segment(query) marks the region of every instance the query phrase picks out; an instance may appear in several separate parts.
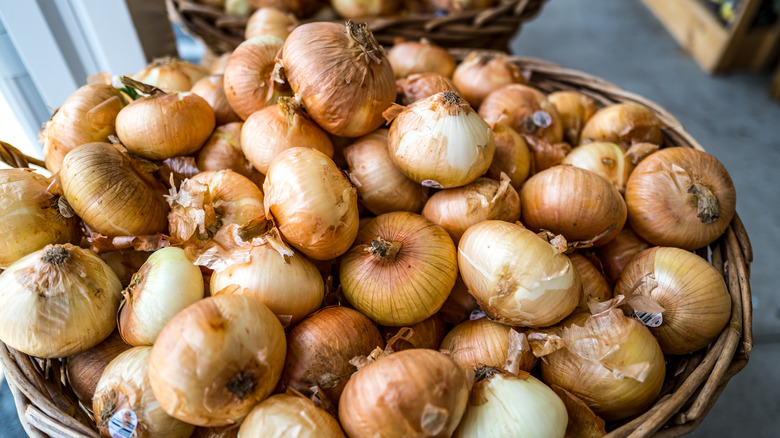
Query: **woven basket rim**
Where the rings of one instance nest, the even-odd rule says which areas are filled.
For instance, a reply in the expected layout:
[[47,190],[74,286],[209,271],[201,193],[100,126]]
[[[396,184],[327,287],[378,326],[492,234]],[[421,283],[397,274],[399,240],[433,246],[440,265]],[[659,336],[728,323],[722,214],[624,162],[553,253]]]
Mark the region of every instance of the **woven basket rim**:
[[[736,215],[722,236],[710,245],[695,252],[709,261],[725,278],[733,302],[730,321],[717,340],[706,349],[689,355],[668,357],[669,367],[676,364],[678,373],[667,380],[661,397],[645,412],[616,426],[606,437],[613,438],[632,436],[641,437],[675,437],[690,433],[701,423],[731,378],[747,365],[753,343],[751,294],[749,280],[749,266],[753,259],[750,241],[740,217]],[[0,360],[16,403],[18,415],[29,436],[96,437],[91,420],[78,408],[79,404],[66,384],[62,364],[59,360],[48,360],[41,363],[0,343]],[[528,75],[529,83],[545,92],[568,90],[578,91],[594,99],[599,106],[620,102],[635,102],[646,106],[656,113],[665,126],[662,131],[667,145],[705,149],[685,131],[679,120],[661,106],[646,98],[624,90],[596,76],[538,59],[507,55],[507,59],[519,66]],[[0,160],[13,167],[44,166],[42,161],[25,155],[9,144],[0,141]],[[474,49],[450,49],[456,59],[462,59]],[[43,374],[62,378],[52,380],[43,378]],[[483,51],[479,52],[505,55],[501,51]]]

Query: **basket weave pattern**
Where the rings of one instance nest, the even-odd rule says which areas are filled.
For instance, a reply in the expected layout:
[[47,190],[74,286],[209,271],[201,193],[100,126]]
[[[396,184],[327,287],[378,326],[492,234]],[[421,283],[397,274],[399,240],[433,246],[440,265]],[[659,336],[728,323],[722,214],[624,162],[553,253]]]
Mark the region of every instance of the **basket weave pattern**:
[[[689,433],[701,423],[731,378],[746,366],[753,345],[751,292],[749,282],[749,266],[753,257],[749,239],[741,221],[736,214],[725,233],[709,247],[696,250],[697,254],[709,260],[725,278],[732,301],[732,311],[729,324],[709,348],[688,355],[667,357],[667,377],[658,400],[643,414],[611,426],[610,438],[625,437],[675,437]],[[38,360],[16,351],[0,343],[0,360],[15,400],[21,422],[31,437],[97,437],[92,420],[81,408],[68,384],[62,360]],[[662,107],[640,96],[625,91],[597,77],[534,59],[510,57],[512,61],[528,74],[530,84],[548,93],[561,90],[574,90],[589,96],[600,105],[622,102],[636,102],[652,109],[664,124],[665,145],[704,149],[683,128],[679,121]],[[11,146],[0,142],[0,159],[13,167],[27,167],[28,163],[41,166],[43,162],[27,157]],[[453,53],[457,59],[463,59],[470,50],[454,48]]]

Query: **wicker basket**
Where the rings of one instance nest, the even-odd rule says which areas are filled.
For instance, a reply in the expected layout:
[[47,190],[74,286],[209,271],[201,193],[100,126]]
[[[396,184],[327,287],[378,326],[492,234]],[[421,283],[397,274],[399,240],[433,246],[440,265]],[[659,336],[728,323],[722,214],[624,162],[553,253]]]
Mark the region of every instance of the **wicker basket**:
[[[708,248],[698,249],[697,254],[708,259],[725,278],[733,303],[730,323],[715,342],[706,349],[692,354],[667,358],[667,379],[658,400],[644,413],[621,423],[610,425],[609,437],[675,437],[691,432],[701,423],[730,379],[746,365],[753,344],[751,295],[749,281],[749,265],[753,257],[749,240],[740,218],[736,215],[724,234]],[[93,424],[83,412],[68,385],[61,360],[35,360],[0,343],[0,359],[16,402],[19,418],[30,436],[79,437],[97,437]],[[593,98],[600,106],[617,102],[636,102],[651,108],[665,124],[664,133],[666,145],[703,149],[683,128],[677,119],[655,103],[623,90],[597,77],[534,59],[511,57],[510,59],[530,75],[529,83],[547,92],[562,90],[576,90]],[[8,145],[0,143],[0,159],[13,167],[26,167],[28,163],[42,165],[39,160],[30,159]],[[454,49],[453,54],[461,60],[470,50]]]
[[[511,39],[520,29],[522,23],[535,17],[541,10],[545,0],[501,0],[497,6],[485,9],[464,11],[441,16],[432,13],[390,17],[377,17],[357,19],[352,21],[368,23],[380,45],[391,46],[398,37],[414,40],[425,38],[444,47],[464,47],[506,50]],[[231,51],[244,41],[244,30],[249,19],[228,14],[222,10],[197,3],[191,0],[166,0],[173,19],[202,39],[215,54]]]

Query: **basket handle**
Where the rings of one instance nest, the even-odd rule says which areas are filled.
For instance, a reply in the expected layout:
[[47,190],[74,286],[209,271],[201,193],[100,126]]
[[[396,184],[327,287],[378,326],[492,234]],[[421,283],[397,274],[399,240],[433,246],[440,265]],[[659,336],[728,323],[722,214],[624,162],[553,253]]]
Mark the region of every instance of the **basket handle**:
[[45,169],[45,165],[44,161],[28,156],[24,154],[16,148],[8,143],[0,140],[0,160],[12,167],[17,168],[29,168],[31,164]]

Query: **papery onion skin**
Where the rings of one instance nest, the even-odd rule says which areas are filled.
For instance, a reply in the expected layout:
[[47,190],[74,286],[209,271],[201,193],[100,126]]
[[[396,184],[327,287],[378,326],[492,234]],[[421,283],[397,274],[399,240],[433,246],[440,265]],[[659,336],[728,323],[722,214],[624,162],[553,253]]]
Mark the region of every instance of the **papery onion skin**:
[[519,225],[501,221],[485,221],[469,228],[461,239],[458,249],[458,264],[464,282],[481,307],[492,320],[513,326],[534,327],[545,327],[559,322],[575,309],[580,299],[580,280],[570,260],[532,232]]
[[658,145],[663,145],[663,135],[661,131],[662,123],[653,111],[642,105],[634,103],[616,103],[600,109],[593,115],[583,127],[580,136],[580,144],[596,141],[616,143],[626,148],[636,143],[646,142]]
[[115,316],[120,302],[122,286],[113,271],[93,252],[69,244],[59,245],[49,245],[18,260],[0,275],[0,340],[9,346],[28,355],[41,358],[58,358],[80,353],[93,347],[109,336],[116,326]]
[[397,43],[387,52],[387,58],[390,62],[396,79],[408,77],[413,74],[430,73],[437,73],[448,78],[452,77],[456,64],[455,60],[447,50],[425,39],[418,41],[410,41]]
[[154,252],[134,276],[130,285],[122,292],[125,299],[117,315],[118,327],[122,338],[129,344],[135,346],[151,346],[166,323],[181,310],[204,297],[204,282],[200,269],[189,261],[180,247],[165,247]]
[[561,118],[564,132],[564,139],[569,143],[573,145],[579,144],[580,133],[583,127],[596,111],[595,102],[590,98],[576,91],[561,91],[552,93],[547,96],[548,100],[554,104]]
[[219,126],[235,122],[240,122],[241,118],[234,111],[227,100],[224,89],[223,75],[212,75],[204,77],[194,84],[191,89],[191,92],[200,96],[212,107],[215,115],[215,125]]
[[170,417],[155,400],[148,377],[149,361],[151,347],[136,347],[122,353],[109,363],[98,382],[92,405],[97,428],[104,437],[111,438],[109,423],[118,411],[125,409],[134,411],[138,423],[132,424],[134,431],[133,436],[139,438],[188,438],[194,430],[194,426]]
[[590,171],[571,166],[561,165],[545,170],[534,175],[524,184],[520,194],[522,214],[522,222],[531,229],[537,231],[548,230],[556,234],[562,234],[569,242],[578,241],[592,242],[594,246],[603,246],[618,234],[625,224],[627,216],[626,204],[616,187],[600,176]]
[[580,301],[577,310],[590,311],[589,302],[603,302],[612,298],[613,294],[612,289],[598,268],[585,256],[577,252],[567,254],[582,281],[582,291]]
[[[513,327],[491,321],[487,316],[473,320],[467,320],[457,325],[449,332],[441,343],[440,350],[447,350],[454,361],[464,368],[475,370],[482,365],[503,370],[507,359],[510,343],[510,333]],[[537,361],[530,350],[520,353],[520,370],[529,371],[534,367]]]
[[617,282],[624,268],[636,254],[652,246],[638,236],[633,231],[629,226],[625,226],[617,236],[605,245],[596,249],[596,254],[599,259],[604,270],[605,277],[612,286]]
[[222,226],[232,223],[241,225],[264,214],[264,199],[262,191],[250,180],[244,176],[229,169],[222,170],[210,170],[197,174],[192,179],[208,186],[211,197],[215,205],[215,211]]
[[108,136],[116,134],[115,123],[117,115],[124,106],[125,102],[120,93],[110,85],[100,84],[90,84],[82,87],[72,94],[52,116],[40,133],[46,167],[53,174],[59,172],[63,159],[69,151],[85,143],[108,141]]
[[245,28],[245,41],[260,36],[268,35],[277,37],[283,40],[288,36],[290,32],[298,23],[296,17],[292,14],[283,11],[274,7],[261,7],[254,12],[250,17]]
[[217,127],[212,135],[204,146],[200,150],[197,157],[197,166],[202,171],[228,169],[235,171],[248,178],[260,188],[265,177],[246,159],[241,147],[240,139],[243,123],[236,122]]
[[442,226],[449,234],[457,245],[464,232],[471,226],[486,220],[501,220],[509,222],[516,222],[520,217],[520,197],[510,183],[510,179],[504,174],[501,182],[488,178],[479,178],[475,181],[463,187],[438,191],[427,201],[422,211],[422,216],[429,220]]
[[286,150],[278,155],[269,168],[263,187],[265,198],[264,203],[266,215],[272,214],[284,239],[309,257],[319,260],[331,260],[341,255],[349,249],[358,233],[358,216],[356,191],[331,159],[324,154],[314,149],[297,147]]
[[479,115],[489,124],[493,126],[499,123],[506,123],[520,134],[534,137],[551,144],[560,143],[563,138],[563,126],[556,108],[546,97],[542,92],[532,87],[520,84],[510,84],[496,90],[489,94],[484,100],[479,108]]
[[460,94],[457,88],[452,81],[452,80],[440,74],[428,72],[428,73],[412,74],[405,78],[397,79],[396,84],[398,91],[404,105],[409,105],[419,100],[424,99],[440,92],[451,91]]
[[350,181],[354,184],[363,205],[374,214],[381,214],[397,211],[421,212],[426,199],[423,187],[408,178],[394,166],[390,157],[387,146],[388,129],[380,129],[372,133],[362,137],[343,149],[343,155],[348,163]]
[[312,119],[328,133],[346,137],[358,137],[369,133],[380,127],[384,122],[382,114],[396,98],[395,82],[391,66],[382,49],[366,26],[348,22],[346,26],[327,22],[316,22],[302,25],[293,30],[286,40],[280,56],[291,88],[298,95]]
[[284,361],[286,343],[281,323],[267,307],[255,299],[238,295],[222,295],[204,299],[184,309],[169,322],[157,338],[150,357],[149,374],[155,397],[169,415],[195,425],[212,427],[237,423],[250,411],[252,407],[271,393],[280,377]]
[[704,348],[717,338],[728,323],[731,313],[731,298],[722,276],[713,266],[704,259],[695,254],[678,248],[666,247],[655,247],[637,254],[627,265],[615,287],[615,294],[628,295],[631,291],[648,297],[664,308],[662,315],[663,320],[659,327],[649,327],[665,354],[677,355],[690,353]]
[[706,246],[721,236],[734,216],[736,209],[736,192],[728,170],[714,157],[704,152],[689,148],[675,147],[660,150],[641,161],[629,179],[626,190],[626,199],[631,227],[641,237],[654,245],[678,247],[691,250]]
[[314,386],[318,386],[333,404],[337,404],[343,390],[356,368],[348,361],[357,356],[366,356],[377,347],[383,348],[385,344],[380,331],[366,316],[350,308],[338,306],[330,306],[313,313],[290,331],[287,340],[287,353],[281,381],[284,386],[292,388],[308,395]]
[[6,268],[19,259],[50,244],[70,243],[76,236],[76,217],[65,218],[59,208],[59,197],[47,192],[49,182],[47,178],[30,170],[14,169],[1,169],[0,174],[0,229],[2,233],[0,240],[0,269]]
[[189,62],[173,58],[167,57],[156,59],[153,61],[142,70],[131,76],[134,79],[140,82],[157,87],[166,92],[185,92],[190,91],[193,86],[207,74],[205,69]]
[[250,39],[240,44],[233,52],[228,60],[223,77],[226,98],[237,115],[245,120],[254,112],[263,108],[267,105],[275,103],[276,91],[273,76],[276,64],[275,58],[285,41],[277,37],[268,35]]
[[132,348],[123,341],[118,331],[114,331],[111,335],[99,344],[86,351],[70,356],[64,364],[67,370],[68,382],[79,400],[86,406],[91,405],[97,384],[106,366],[121,353]]
[[332,158],[334,153],[333,144],[328,134],[302,113],[302,109],[290,99],[280,98],[277,104],[266,107],[251,114],[246,120],[241,131],[241,147],[247,159],[262,173],[266,174],[271,163],[282,151],[294,147],[307,147],[316,149]]
[[487,171],[493,159],[495,148],[493,132],[485,122],[463,99],[453,92],[443,92],[417,102],[404,109],[393,121],[390,127],[388,138],[388,148],[394,163],[408,178],[424,185],[437,188],[451,188],[465,185],[475,180]]
[[348,301],[358,310],[379,324],[389,326],[404,326],[418,323],[436,313],[446,300],[455,283],[457,272],[456,248],[449,236],[443,228],[414,213],[396,212],[379,216],[362,228],[353,247],[342,259],[340,277],[343,292]]
[[[410,336],[397,338],[392,345],[392,350],[396,352],[408,349],[418,348],[437,349],[446,333],[446,327],[443,319],[439,313],[438,313],[416,324],[411,325],[412,332]],[[382,333],[386,341],[390,341],[404,327],[382,327]]]
[[495,55],[473,51],[458,65],[453,74],[453,80],[465,98],[474,108],[478,108],[490,93],[506,85],[515,83],[522,84],[526,82],[521,70],[514,64],[508,61],[505,54]]
[[493,160],[486,174],[490,178],[500,181],[500,176],[502,172],[507,174],[511,180],[512,187],[519,191],[522,184],[531,173],[534,162],[527,143],[522,136],[506,124],[500,123],[492,127],[493,130],[496,148]]
[[589,170],[601,176],[611,182],[623,194],[629,177],[635,166],[626,155],[624,149],[614,143],[602,142],[592,142],[581,145],[575,148],[563,158],[562,164]]
[[268,398],[256,406],[249,414],[243,422],[239,431],[239,436],[246,437],[274,437],[317,438],[321,437],[346,438],[337,420],[324,410],[318,407],[309,399],[299,396],[284,394],[277,394]]
[[339,418],[344,429],[351,438],[382,436],[387,438],[416,436],[437,437],[450,437],[462,417],[467,404],[469,384],[464,371],[447,356],[435,351],[426,349],[413,349],[403,351],[381,358],[358,371],[350,380],[342,394],[339,406]]

